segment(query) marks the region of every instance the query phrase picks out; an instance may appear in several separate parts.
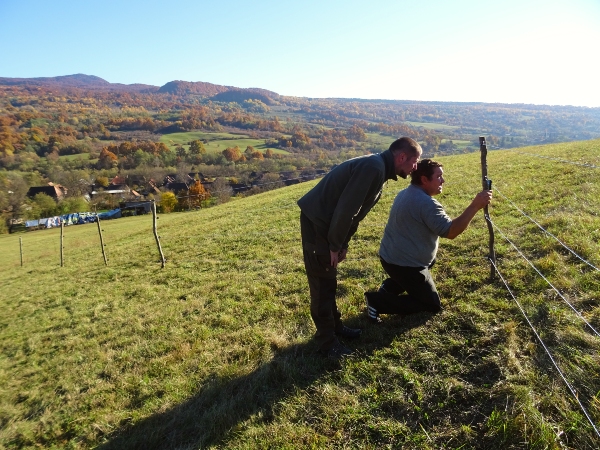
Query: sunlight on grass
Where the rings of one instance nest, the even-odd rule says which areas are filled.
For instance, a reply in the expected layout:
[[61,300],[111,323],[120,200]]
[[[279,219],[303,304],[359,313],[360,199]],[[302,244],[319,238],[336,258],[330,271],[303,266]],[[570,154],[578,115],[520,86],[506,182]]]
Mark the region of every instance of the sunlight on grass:
[[[105,268],[95,224],[65,228],[65,267],[59,267],[60,230],[54,229],[0,237],[0,288],[2,301],[0,321],[0,448],[415,448],[594,448],[599,441],[499,279],[490,283],[487,256],[488,231],[480,214],[464,235],[453,241],[442,240],[434,274],[444,309],[440,314],[388,317],[381,327],[370,325],[364,316],[363,290],[377,288],[384,276],[377,258],[379,242],[394,195],[407,184],[404,180],[388,183],[381,201],[361,224],[340,271],[339,304],[347,324],[364,328],[362,339],[348,343],[358,354],[339,365],[319,358],[311,339],[314,329],[308,310],[309,299],[301,253],[297,201],[316,181],[244,198],[204,210],[161,215],[158,225],[167,265],[161,270],[149,215],[102,222],[109,263]],[[600,171],[529,156],[527,152],[598,163],[599,140],[488,153],[489,176],[506,197],[588,260],[600,265]],[[600,423],[600,341],[501,236],[496,236],[498,267],[596,423]],[[600,276],[536,227],[503,198],[496,196],[490,210],[493,221],[590,322],[600,329]],[[448,182],[439,200],[453,217],[459,214],[481,187],[479,153],[441,158]],[[24,267],[20,266],[18,237],[23,239]]]

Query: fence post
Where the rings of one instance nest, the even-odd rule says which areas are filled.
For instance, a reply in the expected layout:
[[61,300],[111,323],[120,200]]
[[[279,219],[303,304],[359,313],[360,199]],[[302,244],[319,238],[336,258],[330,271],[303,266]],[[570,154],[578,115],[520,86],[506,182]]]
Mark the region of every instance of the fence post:
[[[496,260],[494,246],[494,231],[487,204],[484,208],[484,217],[488,226],[489,236],[489,255],[488,257],[490,261],[490,279],[495,279],[495,267]],[[479,137],[481,157],[482,177],[482,186],[484,190],[491,190],[492,186],[491,185],[492,181],[487,177],[487,147],[485,137],[481,136]]]
[[19,237],[20,253],[20,259],[21,267],[23,267],[23,254],[22,241],[22,237]]
[[63,267],[64,265],[63,253],[64,247],[63,247],[64,227],[64,220],[61,220],[61,224],[60,243],[60,266]]
[[107,259],[104,247],[103,238],[100,221],[100,220],[97,214],[96,217],[96,218],[98,229],[102,253],[104,260],[106,267],[107,265]]
[[155,200],[152,200],[152,204],[153,224],[153,231],[159,252],[161,259],[161,268],[164,268],[165,266],[166,261],[162,250],[160,242],[160,238],[157,232],[157,226],[156,222],[157,218],[156,213],[156,207]]

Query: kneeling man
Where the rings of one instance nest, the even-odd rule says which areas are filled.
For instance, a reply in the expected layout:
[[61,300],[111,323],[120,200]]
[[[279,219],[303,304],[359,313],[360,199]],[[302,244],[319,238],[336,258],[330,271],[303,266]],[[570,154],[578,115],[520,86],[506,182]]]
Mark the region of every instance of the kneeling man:
[[490,203],[492,198],[492,190],[485,190],[477,194],[471,203],[458,218],[452,219],[447,215],[442,205],[432,197],[441,193],[444,182],[442,165],[430,159],[425,159],[418,163],[416,170],[411,173],[411,184],[405,189],[399,192],[393,204],[380,247],[379,254],[382,266],[389,276],[383,283],[377,292],[369,292],[365,294],[368,316],[372,322],[380,322],[379,314],[398,314],[405,315],[424,311],[437,312],[441,310],[440,299],[429,269],[434,265],[440,237],[453,239],[463,232],[478,211]]

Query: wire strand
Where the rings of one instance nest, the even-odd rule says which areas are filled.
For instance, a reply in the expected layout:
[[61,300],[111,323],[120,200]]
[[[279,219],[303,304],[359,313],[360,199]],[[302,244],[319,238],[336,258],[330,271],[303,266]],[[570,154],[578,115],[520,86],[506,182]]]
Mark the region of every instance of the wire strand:
[[559,296],[576,314],[580,319],[584,321],[587,326],[600,338],[600,334],[581,314],[560,292],[535,266],[517,247],[498,227],[494,222],[490,220],[494,228],[499,232],[501,236],[511,244],[514,249],[518,252],[521,257],[525,259],[528,263],[544,280]]
[[564,159],[551,157],[528,152],[524,152],[512,149],[505,149],[498,147],[494,149],[505,150],[521,154],[550,160],[584,167],[598,169],[600,167],[589,163],[583,163],[566,160]]
[[559,239],[558,237],[551,233],[543,227],[536,221],[522,210],[500,191],[495,187],[492,188],[502,197],[506,200],[516,209],[523,215],[526,217],[548,235],[555,239],[557,242],[574,256],[579,259],[586,264],[597,271],[600,271],[600,269],[588,261],[583,258]]
[[577,403],[598,436],[600,438],[600,432],[593,421],[586,409],[581,402],[576,391],[566,378],[565,376],[542,339],[531,322],[524,309],[508,285],[506,281],[500,272],[496,264],[489,258],[488,259],[492,265],[520,310],[523,316],[547,354],[555,368],[566,385]]

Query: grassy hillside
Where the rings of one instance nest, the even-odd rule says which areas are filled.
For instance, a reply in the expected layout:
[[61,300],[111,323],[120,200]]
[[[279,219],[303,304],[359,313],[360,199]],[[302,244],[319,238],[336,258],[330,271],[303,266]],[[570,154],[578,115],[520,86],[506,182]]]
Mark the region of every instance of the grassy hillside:
[[[489,281],[488,232],[480,213],[463,235],[453,241],[442,240],[434,275],[445,308],[439,315],[421,314],[402,319],[389,316],[381,326],[370,325],[364,315],[363,290],[376,288],[384,277],[376,255],[393,196],[408,182],[388,182],[383,198],[364,221],[351,244],[348,261],[340,265],[339,304],[347,324],[365,328],[361,340],[348,342],[357,355],[339,364],[319,358],[311,339],[314,328],[308,312],[309,296],[302,263],[296,200],[317,182],[301,184],[200,211],[159,216],[158,226],[168,264],[161,270],[149,216],[125,218],[102,223],[110,265],[104,266],[95,224],[65,228],[65,267],[59,267],[59,229],[22,234],[25,267],[19,263],[19,235],[0,236],[0,448],[229,448],[495,448],[598,448],[600,442],[501,281]],[[489,153],[489,175],[500,192],[594,266],[600,266],[600,170],[540,157],[544,156],[600,165],[600,140]],[[600,340],[505,240],[497,235],[498,268],[596,424],[600,424]],[[596,330],[600,329],[600,274],[558,245],[498,194],[490,209],[493,222],[525,254]],[[481,187],[479,154],[440,158],[446,171],[446,192],[438,197],[452,216],[457,216]]]

